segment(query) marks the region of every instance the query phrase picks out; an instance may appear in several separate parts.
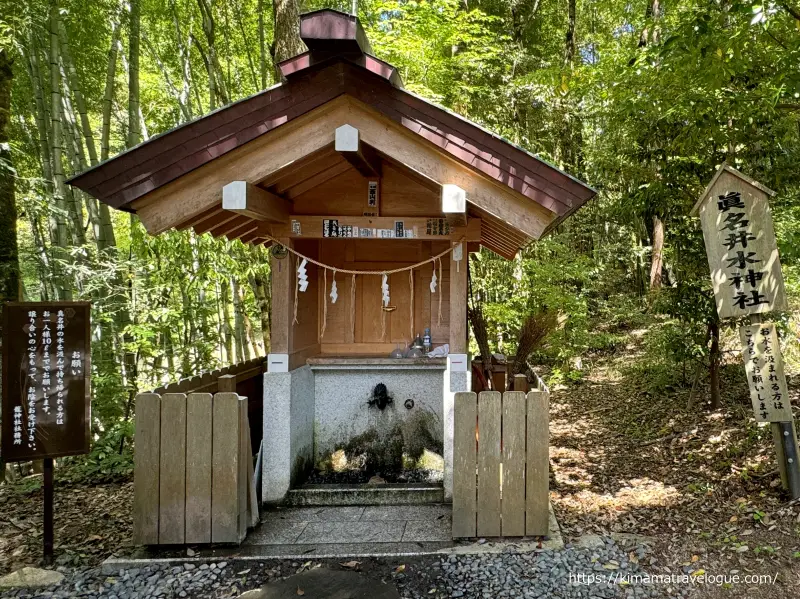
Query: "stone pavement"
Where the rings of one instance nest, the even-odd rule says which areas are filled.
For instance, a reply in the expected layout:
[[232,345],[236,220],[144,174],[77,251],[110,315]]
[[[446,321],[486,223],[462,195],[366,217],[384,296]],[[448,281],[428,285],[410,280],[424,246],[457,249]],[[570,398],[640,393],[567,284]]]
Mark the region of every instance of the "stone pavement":
[[299,508],[277,508],[262,513],[262,521],[259,527],[248,535],[243,546],[258,551],[262,555],[268,555],[274,552],[286,555],[349,555],[391,553],[416,553],[421,549],[436,550],[452,546],[451,529],[451,507],[447,505],[360,506],[309,507]]

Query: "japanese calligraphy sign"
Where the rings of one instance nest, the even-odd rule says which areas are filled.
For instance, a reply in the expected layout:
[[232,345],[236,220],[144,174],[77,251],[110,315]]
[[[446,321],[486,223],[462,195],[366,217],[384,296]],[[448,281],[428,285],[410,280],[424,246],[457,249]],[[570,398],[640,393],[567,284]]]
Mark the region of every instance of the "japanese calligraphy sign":
[[89,449],[90,402],[90,304],[86,302],[31,302],[5,304],[3,311],[2,455],[6,461],[22,461],[87,453]]
[[758,422],[791,422],[792,415],[776,328],[772,322],[741,327],[740,332],[746,371],[754,412]]
[[774,193],[728,166],[723,164],[692,211],[700,215],[718,314],[721,319],[787,309],[784,286],[768,199]]

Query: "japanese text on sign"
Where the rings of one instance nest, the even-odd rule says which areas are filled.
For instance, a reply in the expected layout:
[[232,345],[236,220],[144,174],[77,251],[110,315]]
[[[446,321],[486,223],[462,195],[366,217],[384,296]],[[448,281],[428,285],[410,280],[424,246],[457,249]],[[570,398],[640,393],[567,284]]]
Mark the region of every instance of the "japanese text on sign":
[[84,453],[88,451],[89,423],[88,373],[89,369],[89,304],[85,302],[64,302],[59,304],[49,303],[11,303],[4,306],[3,345],[3,456],[8,462]]
[[776,329],[774,323],[763,323],[757,325],[745,326],[740,329],[746,372],[754,411],[757,422],[780,422],[793,420]]
[[719,318],[734,317],[785,309],[786,305],[783,282],[767,194],[764,189],[729,167],[722,168],[698,204]]

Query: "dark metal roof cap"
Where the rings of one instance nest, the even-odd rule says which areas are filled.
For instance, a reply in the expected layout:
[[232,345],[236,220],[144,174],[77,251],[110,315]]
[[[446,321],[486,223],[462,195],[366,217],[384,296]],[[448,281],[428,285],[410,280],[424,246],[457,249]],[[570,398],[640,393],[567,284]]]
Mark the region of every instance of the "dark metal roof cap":
[[327,52],[372,54],[372,50],[366,34],[357,17],[331,9],[323,9],[301,15],[300,36],[311,52],[320,51]]

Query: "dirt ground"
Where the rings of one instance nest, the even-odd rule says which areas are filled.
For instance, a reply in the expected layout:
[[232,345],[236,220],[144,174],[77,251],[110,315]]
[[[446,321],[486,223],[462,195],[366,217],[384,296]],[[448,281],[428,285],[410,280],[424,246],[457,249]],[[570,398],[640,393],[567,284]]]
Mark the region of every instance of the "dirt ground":
[[[728,579],[720,584],[698,585],[698,597],[800,597],[800,501],[790,501],[782,489],[769,427],[758,427],[753,421],[742,365],[733,355],[722,376],[723,410],[710,412],[700,387],[689,408],[689,390],[684,388],[652,397],[625,369],[637,351],[635,340],[621,354],[597,359],[581,383],[555,389],[551,401],[551,500],[566,540],[588,533],[626,532],[652,537],[662,573],[691,573],[715,576],[777,575],[777,582],[748,585]],[[798,403],[796,381],[790,385],[795,407]]]

